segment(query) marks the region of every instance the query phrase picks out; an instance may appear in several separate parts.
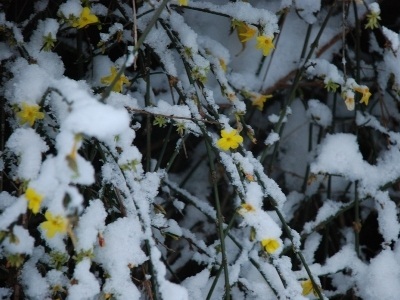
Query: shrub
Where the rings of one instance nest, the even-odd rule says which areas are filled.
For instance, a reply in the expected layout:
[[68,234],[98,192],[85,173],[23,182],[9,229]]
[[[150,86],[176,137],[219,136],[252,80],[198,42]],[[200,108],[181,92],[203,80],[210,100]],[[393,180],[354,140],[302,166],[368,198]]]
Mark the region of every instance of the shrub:
[[398,217],[400,163],[399,134],[400,44],[394,2],[297,0],[293,1],[148,1],[101,0],[23,1],[2,2],[0,17],[1,53],[0,232],[1,297],[17,299],[329,299],[397,299],[400,295],[400,259],[398,239],[400,228]]

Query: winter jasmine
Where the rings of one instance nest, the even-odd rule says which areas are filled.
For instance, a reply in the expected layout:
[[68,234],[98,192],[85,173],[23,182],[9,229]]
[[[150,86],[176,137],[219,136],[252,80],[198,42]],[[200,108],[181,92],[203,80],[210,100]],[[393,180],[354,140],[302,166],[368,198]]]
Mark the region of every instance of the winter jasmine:
[[53,216],[53,214],[49,211],[48,210],[45,214],[46,221],[42,223],[41,224],[42,229],[46,231],[46,237],[51,238],[52,238],[58,233],[62,234],[67,232],[68,220],[64,217],[60,215]]
[[262,50],[264,56],[268,56],[273,49],[274,49],[273,38],[274,37],[268,36],[264,36],[262,35],[257,37],[257,41],[256,48]]
[[347,91],[342,92],[342,96],[345,100],[345,104],[348,110],[350,111],[354,110],[355,106],[355,104],[354,97],[355,97],[354,93],[352,89],[345,90]]
[[339,86],[340,85],[336,83],[331,80],[330,80],[325,84],[325,88],[326,88],[328,92],[336,92],[336,91]]
[[43,47],[44,51],[51,51],[55,44],[55,43],[57,40],[52,37],[52,33],[50,33],[46,36],[43,36]]
[[183,136],[185,132],[185,124],[182,122],[178,122],[173,125],[177,127],[176,130],[180,136]]
[[221,136],[223,137],[217,141],[217,145],[220,149],[225,150],[225,151],[230,149],[230,148],[234,149],[238,148],[241,143],[243,142],[243,138],[238,134],[237,130],[234,129],[230,131],[224,130],[221,131]]
[[302,290],[302,295],[304,296],[309,295],[312,291],[314,295],[318,295],[317,294],[314,288],[311,280],[309,279],[301,282]]
[[84,7],[81,13],[79,18],[74,21],[73,20],[72,26],[81,29],[79,28],[83,28],[89,25],[94,23],[98,23],[99,21],[98,17],[96,15],[92,14],[89,7]]
[[44,196],[38,193],[35,189],[31,188],[28,188],[25,193],[25,197],[28,202],[28,207],[34,214],[38,213]]
[[155,116],[153,123],[153,125],[157,126],[162,127],[162,128],[166,126],[168,122],[166,118],[162,116]]
[[17,268],[21,267],[25,260],[23,255],[17,253],[15,254],[11,254],[7,256],[7,264],[11,267]]
[[379,22],[381,19],[380,15],[380,11],[376,12],[374,12],[374,11],[367,15],[367,24],[365,25],[365,29],[374,29],[379,27]]
[[267,253],[272,254],[276,252],[279,249],[280,245],[279,241],[275,239],[271,239],[267,238],[268,239],[263,239],[261,242],[261,244],[263,248]]
[[369,102],[369,99],[372,94],[369,92],[369,88],[365,86],[358,86],[360,87],[355,87],[354,90],[362,94],[362,98],[360,102],[360,103],[364,103],[367,106]]
[[253,94],[252,96],[253,102],[252,100],[252,105],[256,107],[258,110],[262,111],[264,106],[264,103],[268,100],[266,99],[272,98],[272,95],[271,95]]
[[[101,83],[107,85],[111,85],[116,77],[117,77],[118,72],[115,66],[112,66],[111,69],[111,74],[108,76],[106,76],[101,78]],[[123,84],[128,84],[130,83],[128,79],[125,75],[121,75],[118,79],[117,81],[112,88],[112,91],[117,92],[121,92],[123,88]]]
[[244,214],[242,213],[255,212],[255,209],[251,204],[247,203],[243,203],[240,208],[239,213]]
[[254,37],[258,29],[241,21],[235,20],[232,23],[233,28],[236,28],[238,36],[239,39],[241,43],[245,43]]
[[44,113],[39,111],[40,110],[40,106],[36,104],[31,105],[24,102],[23,101],[21,110],[17,113],[18,118],[19,117],[21,126],[22,125],[26,123],[27,123],[32,127],[34,124],[36,120],[44,119]]

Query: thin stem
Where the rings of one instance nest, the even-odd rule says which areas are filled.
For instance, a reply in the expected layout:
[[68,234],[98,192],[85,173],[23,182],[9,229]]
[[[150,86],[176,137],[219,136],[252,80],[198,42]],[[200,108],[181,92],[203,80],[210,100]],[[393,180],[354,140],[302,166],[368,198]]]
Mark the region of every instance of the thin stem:
[[172,131],[173,126],[174,125],[170,124],[167,134],[163,142],[163,144],[161,152],[156,165],[154,171],[157,171],[158,170],[160,166],[166,150],[166,148],[168,144]]
[[227,18],[232,18],[230,15],[218,12],[215,12],[208,9],[195,7],[187,6],[179,6],[175,4],[171,4],[170,7],[173,8],[185,9],[199,11],[215,15],[221,16]]
[[[136,55],[143,43],[145,39],[150,32],[153,27],[156,23],[161,13],[166,6],[166,5],[169,0],[163,0],[163,1],[157,9],[148,25],[145,29],[135,45],[133,50],[131,54],[130,55],[132,55],[136,56]],[[124,72],[126,67],[126,62],[128,61],[128,57],[129,55],[127,55],[125,61],[125,62],[121,67],[111,84],[106,88],[100,100],[102,102],[104,102],[106,98],[107,99],[110,94],[112,90],[112,89],[118,81]]]
[[184,135],[179,141],[178,139],[177,145],[166,166],[165,171],[168,173],[174,162],[182,146],[185,142],[187,138],[187,135]]
[[[205,142],[209,161],[210,169],[212,176],[212,178],[214,197],[217,213],[217,224],[218,232],[220,239],[221,243],[222,265],[224,269],[225,285],[225,300],[230,300],[230,293],[229,274],[227,258],[226,253],[225,241],[225,237],[223,225],[223,218],[221,210],[218,187],[216,179],[216,170],[214,162],[214,156],[213,158],[211,147],[207,139],[205,139]],[[203,134],[206,136],[206,133]]]
[[[326,26],[333,12],[336,5],[336,0],[331,6],[326,17],[325,18],[323,23],[314,41],[311,45],[310,49],[307,56],[302,65],[297,71],[287,99],[282,111],[279,119],[276,125],[275,124],[274,132],[278,133],[281,137],[285,124],[283,121],[287,114],[287,109],[292,103],[295,98],[296,92],[302,76],[307,68],[307,63],[312,56],[315,50],[318,46],[319,41]],[[279,141],[274,144],[274,151],[271,159],[270,166],[272,166],[272,163],[275,159],[277,153],[277,149],[281,146]],[[268,153],[269,148],[267,145],[264,149],[260,157],[260,162],[263,163]]]
[[[152,123],[152,119],[151,115],[147,115],[146,120],[146,171],[150,171],[151,165],[151,149],[152,143],[151,143]],[[147,74],[146,83],[145,106],[148,107],[151,105],[150,94],[151,91],[150,78],[149,74]]]
[[217,283],[220,276],[222,272],[223,266],[220,266],[211,286],[206,298],[206,300],[210,300],[211,298]]
[[[311,122],[309,125],[309,131],[308,148],[308,152],[310,152],[312,151],[313,143],[312,145],[313,132],[313,128],[314,126]],[[305,192],[307,188],[308,177],[310,172],[310,166],[308,162],[307,164],[305,176],[303,182],[302,189],[302,193],[306,193]]]
[[[353,7],[355,20],[356,24],[355,29],[355,33],[356,67],[356,82],[360,84],[360,72],[361,64],[360,59],[361,61],[360,40],[360,22],[358,16],[358,11],[357,6],[355,2],[353,2]],[[358,181],[356,181],[354,187],[355,204],[354,207],[354,222],[355,244],[355,250],[358,257],[360,257],[360,251],[359,234],[361,225],[360,220],[359,202],[358,191],[357,186],[358,188]],[[356,109],[354,110],[355,116],[356,116],[359,105],[356,105]],[[357,138],[358,136],[358,128],[356,125],[355,129]],[[359,95],[356,95],[355,100],[356,102],[359,98]]]

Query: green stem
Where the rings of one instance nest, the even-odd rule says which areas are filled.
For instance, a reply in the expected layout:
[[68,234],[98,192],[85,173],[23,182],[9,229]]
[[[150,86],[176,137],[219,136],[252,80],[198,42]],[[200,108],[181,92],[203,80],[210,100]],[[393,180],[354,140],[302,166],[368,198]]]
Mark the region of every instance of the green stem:
[[[163,0],[163,1],[157,9],[148,25],[143,32],[137,42],[131,54],[130,55],[132,55],[136,56],[136,55],[143,43],[145,39],[150,32],[153,27],[156,23],[161,13],[166,6],[166,5],[169,0]],[[128,61],[128,57],[129,55],[127,55],[125,62],[121,67],[119,71],[116,76],[112,82],[105,90],[100,100],[102,102],[104,102],[106,98],[107,99],[111,92],[114,86],[120,78],[124,72],[126,67],[126,62]]]
[[206,300],[210,300],[211,298],[217,283],[220,276],[222,272],[223,268],[223,266],[220,266],[216,275],[211,286],[206,298]]
[[354,191],[355,196],[354,205],[354,211],[355,217],[354,222],[355,242],[355,250],[358,257],[360,257],[360,241],[359,232],[361,227],[360,214],[360,207],[358,191],[358,181],[355,182]]
[[161,152],[154,171],[157,171],[159,168],[163,159],[166,149],[167,146],[172,132],[173,126],[174,125],[170,124],[167,134],[164,140]]
[[[304,194],[307,188],[308,177],[310,172],[310,165],[307,163],[306,171],[305,176],[303,182],[302,189],[302,193]],[[309,131],[308,148],[308,149],[309,154],[312,150],[313,144],[312,146],[313,130],[313,126],[314,126],[311,122],[309,125]]]
[[233,18],[230,15],[218,12],[215,12],[208,9],[194,7],[186,6],[179,6],[175,4],[171,4],[170,6],[171,8],[175,8],[191,10],[199,11],[215,15],[221,16],[227,18]]
[[196,163],[191,169],[185,177],[181,182],[179,186],[181,188],[183,188],[188,180],[189,180],[196,170],[201,164],[203,161],[205,157],[204,154]]
[[[147,114],[146,119],[146,172],[150,171],[151,165],[151,149],[152,143],[151,144],[152,123],[152,116]],[[149,74],[147,74],[146,84],[145,105],[147,107],[151,106],[150,93],[151,91],[150,78]]]
[[[230,291],[229,274],[227,258],[226,253],[225,241],[225,237],[223,225],[223,218],[221,210],[219,195],[218,187],[216,179],[215,180],[216,174],[216,170],[214,162],[214,158],[212,154],[212,150],[209,142],[206,138],[205,141],[209,162],[212,179],[214,195],[215,202],[217,213],[217,222],[218,234],[220,238],[221,243],[222,265],[224,269],[225,285],[225,300],[230,300]],[[203,134],[205,136],[207,135],[204,131]]]
[[[326,26],[333,12],[336,5],[336,1],[331,6],[326,17],[325,18],[323,23],[314,41],[311,45],[310,49],[307,56],[302,65],[297,71],[287,99],[282,111],[279,119],[277,123],[274,128],[274,132],[278,133],[281,137],[284,127],[285,123],[283,121],[287,114],[287,109],[292,103],[295,98],[296,92],[302,76],[307,68],[307,63],[311,58],[315,50],[318,46],[319,41]],[[279,149],[280,143],[279,141],[274,144],[274,148],[273,155],[271,159],[270,165],[270,169],[277,153],[277,149]],[[269,148],[270,147],[266,146],[263,151],[260,157],[260,162],[263,163],[267,155]]]
[[[353,2],[354,15],[356,24],[355,40],[356,56],[356,83],[360,83],[361,56],[360,45],[360,22],[358,16],[358,11],[357,6],[355,2]],[[358,185],[358,180],[355,183],[355,187],[354,194],[355,192],[354,219],[355,245],[355,250],[358,257],[360,257],[360,253],[359,232],[361,224],[360,222],[359,201],[358,193],[357,189]],[[356,109],[354,110],[355,116],[356,116],[359,105],[356,105]],[[359,96],[357,94],[354,101],[358,102]],[[358,137],[358,127],[355,128],[357,137]]]
[[165,170],[168,173],[174,162],[182,146],[185,142],[187,138],[187,135],[186,135],[180,139],[177,143],[177,144],[179,143],[180,144],[176,146],[174,151],[170,158],[170,159],[167,164]]

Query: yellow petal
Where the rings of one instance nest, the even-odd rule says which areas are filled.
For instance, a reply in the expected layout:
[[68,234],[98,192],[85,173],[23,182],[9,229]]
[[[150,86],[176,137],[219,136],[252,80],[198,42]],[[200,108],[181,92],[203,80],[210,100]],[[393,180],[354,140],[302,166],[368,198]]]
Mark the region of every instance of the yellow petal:
[[34,214],[38,213],[42,201],[44,197],[44,196],[38,193],[32,188],[28,188],[25,193],[25,197],[28,202],[28,208],[31,209]]
[[271,51],[275,48],[273,42],[273,37],[269,36],[259,36],[258,35],[257,40],[256,48],[262,50],[264,56],[265,56],[269,55]]
[[270,254],[272,254],[278,250],[280,246],[280,244],[278,240],[274,239],[265,239],[261,241],[262,246],[264,250]]
[[313,291],[313,286],[311,280],[306,280],[301,282],[302,290],[302,295],[305,296],[309,294]]

